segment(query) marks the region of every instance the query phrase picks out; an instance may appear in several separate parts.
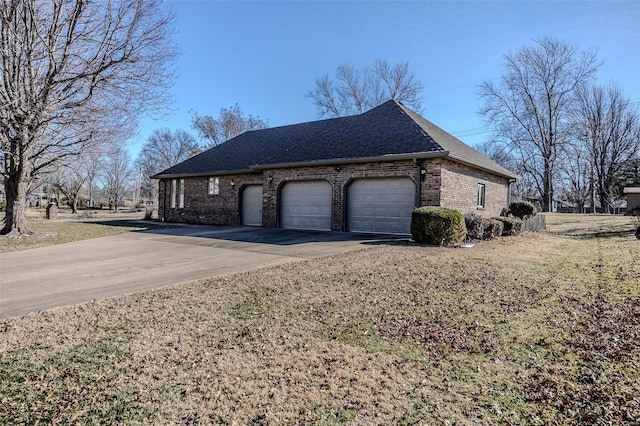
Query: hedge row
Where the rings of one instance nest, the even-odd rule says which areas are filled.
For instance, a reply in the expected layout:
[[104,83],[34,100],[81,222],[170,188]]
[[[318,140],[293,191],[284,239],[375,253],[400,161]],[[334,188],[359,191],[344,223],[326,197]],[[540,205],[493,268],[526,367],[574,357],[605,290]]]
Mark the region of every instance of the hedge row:
[[535,208],[530,202],[514,202],[509,207],[509,216],[504,216],[489,218],[485,218],[479,215],[471,213],[464,216],[456,210],[440,207],[429,206],[416,209],[412,214],[411,233],[415,242],[439,246],[460,244],[466,238],[473,240],[487,240],[502,236],[511,236],[520,235],[524,228],[524,219],[532,217],[537,213]]

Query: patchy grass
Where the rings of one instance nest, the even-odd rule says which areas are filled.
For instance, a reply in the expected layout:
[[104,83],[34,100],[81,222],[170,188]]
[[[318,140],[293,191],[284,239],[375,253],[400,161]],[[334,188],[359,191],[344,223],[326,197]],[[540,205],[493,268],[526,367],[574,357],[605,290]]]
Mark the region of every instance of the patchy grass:
[[342,255],[259,270],[0,321],[0,424],[58,423],[297,424],[634,424],[640,417],[640,242],[632,235],[633,221],[616,217],[567,215],[548,218],[549,234],[531,234],[482,242],[472,249],[433,248],[403,244],[378,246]]
[[30,249],[82,240],[102,237],[124,233],[167,226],[163,224],[152,224],[126,220],[99,220],[91,221],[30,219],[29,225],[34,234],[23,238],[4,238],[0,236],[0,253]]

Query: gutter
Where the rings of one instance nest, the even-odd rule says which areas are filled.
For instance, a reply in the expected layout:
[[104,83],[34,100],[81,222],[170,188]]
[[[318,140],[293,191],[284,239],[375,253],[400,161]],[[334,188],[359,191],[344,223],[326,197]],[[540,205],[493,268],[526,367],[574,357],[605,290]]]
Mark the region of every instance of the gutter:
[[452,154],[448,151],[428,151],[413,153],[391,154],[369,157],[347,158],[306,161],[290,163],[258,164],[252,166],[248,169],[224,171],[212,171],[192,173],[157,174],[149,177],[153,179],[162,179],[211,176],[219,176],[239,174],[256,174],[268,169],[324,166],[331,166],[347,164],[359,164],[373,162],[400,161],[405,160],[414,161],[418,159],[445,158],[449,158],[472,167],[493,173],[511,179],[521,179],[519,176],[479,165],[467,159]]
[[150,178],[155,179],[161,179],[178,178],[191,177],[214,176],[219,176],[241,174],[248,174],[252,173],[257,174],[256,170],[248,169],[243,170],[221,171],[214,171],[191,173],[179,173],[165,174],[161,173],[154,175],[150,176]]
[[448,157],[454,160],[459,162],[473,167],[474,168],[479,169],[493,173],[508,178],[512,180],[520,179],[521,177],[517,175],[507,172],[507,173],[487,167],[483,166],[461,157],[454,155],[449,154]]
[[408,153],[398,154],[390,154],[381,156],[369,157],[348,158],[320,160],[291,163],[262,164],[251,166],[251,170],[258,171],[279,168],[285,168],[306,167],[328,165],[358,164],[373,162],[395,161],[421,159],[445,157],[449,155],[449,151],[435,151],[431,152]]

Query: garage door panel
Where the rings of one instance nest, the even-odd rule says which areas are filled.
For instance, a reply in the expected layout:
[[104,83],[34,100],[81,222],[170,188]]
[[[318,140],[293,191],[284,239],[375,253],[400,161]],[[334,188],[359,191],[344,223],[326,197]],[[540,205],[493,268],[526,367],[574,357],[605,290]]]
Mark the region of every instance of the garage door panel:
[[262,189],[262,185],[248,185],[242,191],[242,213],[241,222],[243,225],[256,226],[262,226],[262,197],[263,193]]
[[415,205],[415,186],[411,180],[407,178],[358,179],[352,183],[348,190],[348,227],[350,231],[359,232],[379,232],[405,234],[410,234],[411,214]]
[[331,230],[331,219],[332,187],[327,181],[309,181],[307,182],[288,182],[282,187],[281,194],[281,224],[282,228],[302,229]]

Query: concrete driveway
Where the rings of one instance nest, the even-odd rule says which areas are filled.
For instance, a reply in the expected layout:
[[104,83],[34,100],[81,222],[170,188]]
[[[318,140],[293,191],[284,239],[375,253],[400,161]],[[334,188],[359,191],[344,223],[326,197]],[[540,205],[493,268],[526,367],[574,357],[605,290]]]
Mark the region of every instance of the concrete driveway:
[[0,318],[12,317],[50,308],[81,303],[107,297],[112,297],[209,277],[251,270],[269,266],[345,252],[366,246],[407,238],[387,235],[339,233],[240,227],[181,226],[168,228],[126,233],[118,235],[17,252],[0,254]]

